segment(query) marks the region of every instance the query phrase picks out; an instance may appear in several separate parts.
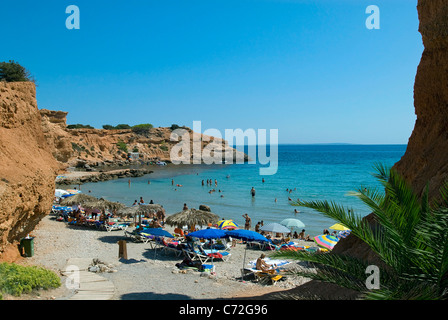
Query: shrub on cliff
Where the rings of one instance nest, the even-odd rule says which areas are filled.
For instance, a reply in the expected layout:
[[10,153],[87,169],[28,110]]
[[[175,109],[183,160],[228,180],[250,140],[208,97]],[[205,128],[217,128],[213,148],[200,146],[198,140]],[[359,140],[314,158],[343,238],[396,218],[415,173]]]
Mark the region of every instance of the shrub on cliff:
[[127,144],[126,143],[122,141],[118,141],[116,145],[117,145],[118,149],[125,152],[128,152]]
[[82,129],[84,128],[89,129],[93,129],[95,128],[89,125],[77,124],[73,124],[71,125],[67,125],[67,129]]
[[[372,263],[346,255],[333,253],[313,254],[305,251],[301,252],[287,251],[275,253],[274,257],[291,258],[311,262],[316,271],[304,270],[296,274],[322,281],[336,284],[362,293],[366,299],[409,300],[419,300],[448,299],[448,183],[440,189],[441,201],[429,203],[427,190],[420,199],[397,172],[378,165],[378,174],[375,175],[385,188],[385,193],[373,189],[361,188],[354,194],[372,210],[375,221],[372,225],[365,219],[355,214],[353,210],[344,207],[332,202],[322,201],[300,201],[294,204],[313,209],[339,222],[351,230],[350,237],[356,236],[369,246],[381,261],[381,265],[372,266]],[[372,288],[372,280],[377,280]]]
[[19,296],[22,294],[30,293],[36,289],[45,289],[58,288],[61,284],[60,278],[53,271],[34,266],[23,266],[11,263],[0,263],[0,294],[9,294],[15,296]]
[[132,127],[132,131],[137,134],[144,134],[148,133],[151,128],[153,128],[153,125],[148,123],[149,124],[142,124],[136,125]]
[[25,81],[30,81],[35,82],[29,71],[18,63],[12,60],[8,61],[10,62],[0,62],[0,81],[12,82]]
[[131,129],[131,126],[127,124],[117,124],[119,125],[115,126],[115,129],[121,129],[119,130],[124,129]]

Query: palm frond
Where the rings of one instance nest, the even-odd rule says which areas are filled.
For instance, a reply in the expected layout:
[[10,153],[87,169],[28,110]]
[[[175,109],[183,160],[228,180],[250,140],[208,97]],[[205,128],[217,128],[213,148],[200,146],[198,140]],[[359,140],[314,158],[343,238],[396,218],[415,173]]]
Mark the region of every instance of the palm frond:
[[281,255],[313,263],[314,272],[299,271],[302,275],[323,281],[335,283],[342,286],[364,292],[366,299],[439,299],[448,297],[448,183],[444,184],[440,190],[440,201],[429,204],[428,185],[419,199],[401,175],[381,164],[374,164],[377,171],[374,175],[384,187],[384,191],[370,188],[362,188],[353,194],[372,210],[374,219],[370,223],[357,215],[353,209],[346,208],[333,202],[323,201],[298,201],[293,204],[310,208],[335,220],[351,229],[351,233],[363,241],[377,254],[387,267],[381,269],[381,289],[372,291],[364,291],[362,284],[366,262],[331,253],[325,254],[311,254],[303,252],[292,253],[287,251]]

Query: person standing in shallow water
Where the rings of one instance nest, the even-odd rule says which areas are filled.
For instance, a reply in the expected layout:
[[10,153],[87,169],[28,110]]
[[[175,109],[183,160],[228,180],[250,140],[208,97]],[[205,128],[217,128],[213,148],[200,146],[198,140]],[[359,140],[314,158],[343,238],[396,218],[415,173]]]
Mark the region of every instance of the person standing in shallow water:
[[255,198],[255,194],[256,192],[253,186],[250,192],[253,198],[254,196]]

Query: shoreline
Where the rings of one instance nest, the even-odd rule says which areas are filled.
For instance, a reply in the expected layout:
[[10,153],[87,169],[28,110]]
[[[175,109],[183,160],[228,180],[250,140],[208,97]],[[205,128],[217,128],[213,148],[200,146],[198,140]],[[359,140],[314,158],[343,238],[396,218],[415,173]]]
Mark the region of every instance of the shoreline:
[[143,168],[139,169],[127,168],[125,169],[116,169],[108,171],[75,171],[67,172],[62,174],[57,177],[55,182],[56,186],[78,185],[90,182],[101,182],[115,179],[137,177],[141,177],[147,174],[151,174],[155,171]]

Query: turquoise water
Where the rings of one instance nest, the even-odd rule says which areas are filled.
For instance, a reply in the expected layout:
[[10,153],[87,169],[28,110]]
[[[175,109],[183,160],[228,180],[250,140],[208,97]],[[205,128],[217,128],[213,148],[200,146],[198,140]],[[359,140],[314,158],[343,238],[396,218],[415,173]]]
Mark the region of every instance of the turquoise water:
[[[317,235],[335,222],[310,209],[291,206],[288,202],[288,198],[306,200],[332,200],[353,208],[359,214],[363,216],[371,212],[356,198],[346,194],[362,186],[381,187],[371,174],[374,172],[373,165],[378,162],[391,166],[403,156],[407,145],[279,145],[279,165],[277,174],[270,176],[259,176],[259,164],[207,165],[192,165],[156,167],[154,173],[143,177],[131,178],[130,187],[126,178],[98,183],[89,183],[81,186],[82,191],[86,193],[90,190],[92,195],[123,203],[130,206],[135,201],[142,197],[147,203],[151,200],[164,206],[168,215],[181,211],[185,202],[191,208],[198,208],[201,203],[210,206],[213,212],[226,219],[233,219],[242,226],[244,222],[242,215],[246,212],[252,219],[252,229],[260,219],[265,223],[278,222],[286,218],[296,218],[305,223],[306,234]],[[218,180],[218,186],[202,186],[201,181],[206,179]],[[255,188],[257,195],[253,198],[250,194],[251,187]],[[210,194],[209,190],[215,188],[216,192]],[[291,194],[286,189],[296,189]],[[176,188],[176,183],[183,186]],[[300,210],[295,214],[294,209]]]

